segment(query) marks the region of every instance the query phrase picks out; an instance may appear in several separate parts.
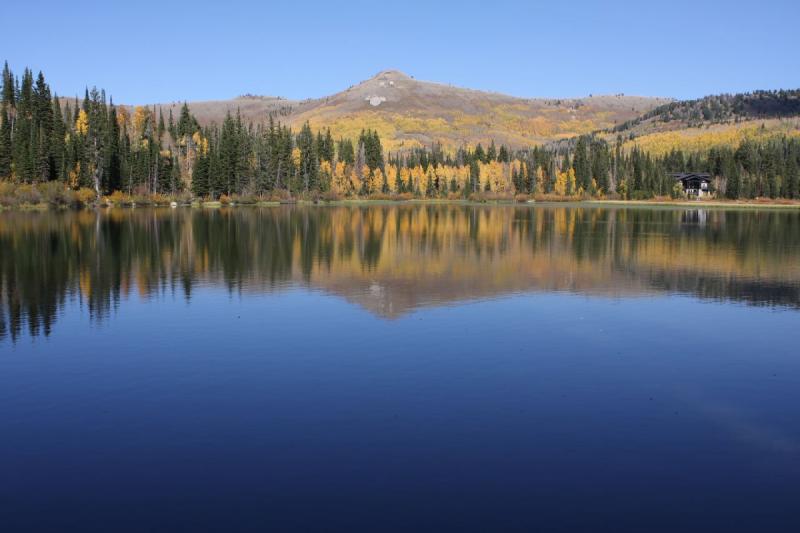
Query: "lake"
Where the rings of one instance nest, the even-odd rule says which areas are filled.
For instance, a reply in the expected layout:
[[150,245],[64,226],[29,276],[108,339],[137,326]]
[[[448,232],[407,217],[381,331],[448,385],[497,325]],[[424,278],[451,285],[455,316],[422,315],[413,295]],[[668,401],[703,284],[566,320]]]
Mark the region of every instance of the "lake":
[[110,209],[101,212],[0,212],[0,522],[4,531],[469,531],[800,531],[800,211],[558,206],[404,205],[201,209]]

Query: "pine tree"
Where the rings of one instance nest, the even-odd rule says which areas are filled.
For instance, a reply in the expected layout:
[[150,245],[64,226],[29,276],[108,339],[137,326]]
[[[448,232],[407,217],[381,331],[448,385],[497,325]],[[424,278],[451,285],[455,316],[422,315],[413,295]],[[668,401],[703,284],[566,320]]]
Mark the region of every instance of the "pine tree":
[[319,158],[317,152],[318,143],[316,143],[309,124],[306,121],[295,141],[300,152],[300,170],[303,188],[306,192],[319,189]]
[[5,102],[0,109],[0,179],[10,179],[12,172],[12,168],[13,150],[11,134],[11,123]]
[[53,97],[52,110],[53,123],[49,143],[54,173],[51,179],[65,180],[66,176],[66,168],[65,164],[66,156],[66,148],[65,137],[67,130],[62,113],[60,101],[57,95]]
[[482,146],[479,142],[473,154],[475,159],[480,162],[486,163],[487,161],[486,155]]
[[478,161],[474,160],[470,163],[470,180],[469,191],[465,191],[465,193],[476,192],[478,191],[480,182],[480,167]]
[[506,145],[501,145],[498,155],[498,161],[505,163],[509,162],[510,161],[510,157],[509,152],[505,146]]
[[588,139],[586,136],[579,136],[575,149],[575,154],[573,160],[573,167],[575,171],[577,186],[581,187],[586,191],[590,190],[591,178],[592,180],[591,167],[587,151]]
[[120,133],[116,109],[111,101],[105,132],[105,137],[103,145],[104,149],[104,166],[106,170],[105,191],[107,193],[120,189],[122,185],[121,180]]

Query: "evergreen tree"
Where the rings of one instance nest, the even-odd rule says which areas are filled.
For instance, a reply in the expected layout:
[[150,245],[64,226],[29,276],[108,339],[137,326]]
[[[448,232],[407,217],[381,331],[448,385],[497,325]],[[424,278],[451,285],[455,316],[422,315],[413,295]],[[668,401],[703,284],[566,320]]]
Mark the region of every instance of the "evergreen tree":
[[488,158],[487,158],[483,148],[481,144],[479,142],[476,147],[473,155],[476,160],[480,162],[486,163]]
[[12,164],[13,150],[11,136],[11,123],[5,101],[0,109],[0,179],[10,179],[12,172]]
[[577,141],[573,162],[577,186],[582,187],[586,191],[590,190],[592,176],[591,165],[588,154],[588,138],[585,136],[580,136]]
[[486,162],[490,162],[498,160],[497,159],[497,150],[493,139],[491,142],[486,155]]

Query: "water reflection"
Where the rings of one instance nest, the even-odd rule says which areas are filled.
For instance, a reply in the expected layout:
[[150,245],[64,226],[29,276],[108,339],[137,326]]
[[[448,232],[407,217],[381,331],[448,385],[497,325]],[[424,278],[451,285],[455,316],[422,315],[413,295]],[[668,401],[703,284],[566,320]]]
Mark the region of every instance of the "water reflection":
[[793,308],[800,308],[800,213],[794,211],[696,210],[565,207],[497,207],[442,205],[402,205],[398,206],[249,208],[212,210],[187,209],[121,210],[52,213],[18,212],[0,214],[0,338],[17,338],[26,328],[32,336],[48,334],[66,301],[77,298],[93,320],[101,319],[133,293],[145,298],[156,298],[165,291],[178,291],[190,300],[194,288],[210,283],[232,291],[270,291],[297,284],[339,295],[383,317],[394,318],[418,307],[527,291],[559,291],[618,296],[665,292],[685,293],[696,297]]

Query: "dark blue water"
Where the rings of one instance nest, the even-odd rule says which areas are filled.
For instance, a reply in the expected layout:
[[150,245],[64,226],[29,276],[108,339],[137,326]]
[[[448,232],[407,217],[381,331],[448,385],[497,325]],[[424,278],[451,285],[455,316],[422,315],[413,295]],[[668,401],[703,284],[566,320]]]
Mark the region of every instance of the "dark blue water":
[[701,221],[680,211],[438,206],[408,207],[129,211],[110,213],[7,213],[0,216],[0,309],[0,530],[11,531],[800,531],[800,336],[800,213],[711,211]]

